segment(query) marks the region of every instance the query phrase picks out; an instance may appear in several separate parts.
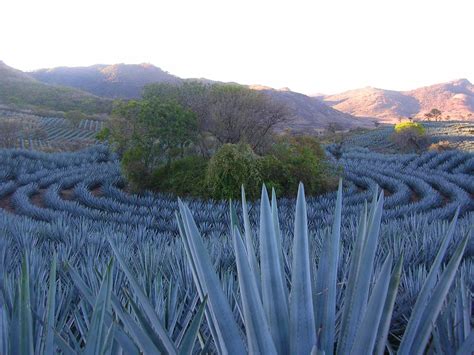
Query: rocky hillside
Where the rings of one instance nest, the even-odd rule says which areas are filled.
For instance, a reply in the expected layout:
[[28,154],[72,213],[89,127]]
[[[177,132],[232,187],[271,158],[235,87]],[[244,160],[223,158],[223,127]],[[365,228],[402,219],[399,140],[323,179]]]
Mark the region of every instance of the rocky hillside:
[[327,128],[329,124],[334,124],[337,129],[349,129],[359,127],[373,127],[373,123],[369,121],[357,118],[351,115],[332,108],[326,104],[315,98],[291,91],[287,88],[278,90],[263,86],[249,86],[253,89],[262,91],[276,101],[285,104],[289,109],[293,117],[291,121],[291,129],[295,131],[309,133],[315,129]]
[[100,96],[111,98],[136,98],[140,97],[144,86],[151,83],[162,82],[176,83],[182,80],[166,72],[161,69],[150,64],[139,64],[135,65],[121,64],[115,64],[113,65],[95,65],[87,67],[61,67],[34,71],[29,74],[38,80],[44,82],[77,88],[91,93]]
[[424,87],[409,91],[397,91],[387,90],[369,87],[345,92],[338,94],[319,97],[326,103],[336,109],[359,117],[376,118],[381,121],[393,122],[401,116],[406,117],[410,116],[415,117],[421,117],[432,109],[437,108],[443,112],[443,116],[452,119],[465,119],[469,120],[474,119],[474,86],[466,78],[454,81]]
[[[30,73],[35,78],[46,83],[53,83],[78,88],[100,96],[111,98],[135,98],[139,97],[145,85],[159,82],[178,83],[183,80],[187,80],[170,74],[150,64],[131,65],[117,64],[115,65],[96,65],[89,67],[43,69]],[[256,90],[262,90],[272,98],[287,105],[293,114],[293,118],[290,124],[282,129],[290,128],[290,130],[308,133],[312,130],[326,129],[331,123],[342,129],[348,129],[358,127],[373,127],[373,122],[356,118],[346,113],[341,112],[314,98],[285,89],[279,90],[261,86],[250,86]],[[213,81],[201,78],[197,80],[211,84]]]
[[13,68],[0,61],[0,104],[3,106],[10,106],[18,108],[51,110],[56,111],[65,111],[80,110],[86,113],[105,113],[109,112],[112,106],[112,102],[108,100],[77,89],[63,87],[56,85],[51,85],[40,82],[26,73]]

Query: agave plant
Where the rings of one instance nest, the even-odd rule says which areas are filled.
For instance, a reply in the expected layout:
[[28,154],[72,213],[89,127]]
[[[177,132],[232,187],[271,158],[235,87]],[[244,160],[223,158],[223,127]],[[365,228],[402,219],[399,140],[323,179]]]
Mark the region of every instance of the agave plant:
[[[288,258],[282,246],[278,217],[278,209],[274,191],[271,204],[265,185],[262,189],[258,238],[259,258],[257,256],[243,187],[242,192],[243,230],[240,225],[235,211],[230,204],[231,233],[234,246],[240,292],[242,322],[245,329],[245,342],[241,335],[241,329],[221,288],[219,279],[190,210],[183,202],[179,201],[178,225],[197,290],[202,300],[206,299],[205,316],[218,353],[241,354],[248,352],[254,354],[363,354],[374,353],[383,354],[390,345],[387,340],[403,263],[400,258],[393,267],[393,257],[389,252],[380,269],[375,275],[375,258],[383,208],[383,192],[376,191],[370,209],[365,205],[361,214],[358,231],[352,251],[350,268],[344,286],[340,320],[337,315],[336,295],[338,284],[337,277],[341,235],[342,185],[340,181],[332,228],[325,237],[316,273],[313,278],[309,247],[308,226],[304,187],[300,184],[296,203],[291,270],[291,276],[285,272]],[[468,235],[460,242],[450,260],[441,272],[442,261],[453,236],[459,209],[449,227],[418,298],[401,341],[397,344],[399,354],[422,354],[427,346],[437,319],[461,261],[468,239]],[[469,342],[472,337],[466,334],[461,341]],[[469,348],[465,343],[459,349]]]

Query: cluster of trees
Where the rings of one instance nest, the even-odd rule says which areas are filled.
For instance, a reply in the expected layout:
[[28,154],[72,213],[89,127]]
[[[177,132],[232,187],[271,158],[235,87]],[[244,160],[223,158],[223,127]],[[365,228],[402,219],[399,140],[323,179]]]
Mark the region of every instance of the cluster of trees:
[[425,119],[429,121],[433,120],[432,119],[436,121],[440,121],[441,120],[443,116],[441,111],[435,108],[434,108],[429,112],[424,114]]
[[288,120],[290,116],[285,106],[273,101],[263,93],[235,84],[210,84],[198,82],[185,82],[178,84],[154,84],[146,87],[141,100],[121,101],[116,103],[107,128],[100,134],[100,138],[109,140],[122,157],[123,171],[135,188],[152,188],[160,191],[216,198],[237,197],[241,184],[246,185],[251,195],[256,197],[253,189],[265,182],[275,187],[282,194],[294,194],[298,184],[287,182],[300,176],[296,173],[312,169],[304,186],[314,186],[313,193],[327,187],[314,179],[324,179],[320,173],[328,166],[318,161],[325,160],[321,150],[315,149],[317,143],[313,142],[309,145],[310,153],[301,147],[305,144],[292,138],[277,138],[276,128]]

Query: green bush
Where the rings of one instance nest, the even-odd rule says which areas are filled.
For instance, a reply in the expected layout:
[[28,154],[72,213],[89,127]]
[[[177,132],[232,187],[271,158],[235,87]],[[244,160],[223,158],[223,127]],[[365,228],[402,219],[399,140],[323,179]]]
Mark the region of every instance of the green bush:
[[429,139],[426,135],[424,126],[422,124],[415,122],[401,122],[403,123],[396,124],[391,139],[398,147],[402,152],[421,152],[427,148],[429,144]]
[[294,137],[276,143],[268,154],[261,159],[261,173],[263,180],[269,187],[273,187],[280,196],[285,196],[292,195],[297,191],[299,182],[305,183],[306,191],[310,194],[317,194],[328,190],[335,182],[325,158],[324,152],[319,143],[314,138],[308,137]]
[[400,133],[407,130],[413,130],[419,134],[420,135],[424,135],[425,133],[425,129],[423,125],[419,123],[415,122],[411,122],[409,121],[407,122],[403,122],[396,124],[394,128],[396,133]]
[[208,197],[209,193],[207,189],[205,180],[208,160],[199,156],[190,156],[173,161],[169,164],[164,165],[155,170],[152,175],[150,184],[152,189],[162,192],[172,193],[181,196],[191,196]]
[[255,198],[259,196],[262,179],[260,169],[260,159],[247,144],[224,144],[216,153],[209,162],[206,175],[206,182],[212,197],[218,199],[239,198],[240,194],[240,186],[244,184],[248,197]]

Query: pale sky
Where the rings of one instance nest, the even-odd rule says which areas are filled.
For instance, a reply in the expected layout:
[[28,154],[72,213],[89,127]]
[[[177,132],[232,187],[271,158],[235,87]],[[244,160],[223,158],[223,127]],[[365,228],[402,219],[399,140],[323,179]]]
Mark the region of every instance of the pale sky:
[[183,1],[138,0],[128,1],[114,0],[0,0],[0,60],[11,66],[24,70],[61,66],[83,66],[95,64],[132,63],[148,62],[181,77],[204,77],[216,80],[284,87],[309,94],[330,93],[367,86],[401,90],[462,78],[474,81],[474,0],[359,0],[267,1],[253,0],[215,1],[205,0]]

